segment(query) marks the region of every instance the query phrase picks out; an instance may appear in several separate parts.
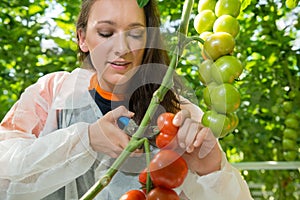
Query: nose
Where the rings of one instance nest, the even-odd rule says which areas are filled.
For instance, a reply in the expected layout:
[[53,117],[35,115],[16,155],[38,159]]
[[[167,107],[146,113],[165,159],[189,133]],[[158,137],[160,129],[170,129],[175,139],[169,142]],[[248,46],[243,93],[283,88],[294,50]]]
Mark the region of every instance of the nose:
[[120,33],[115,36],[114,47],[114,52],[116,56],[120,56],[124,55],[128,53],[130,48],[129,49],[129,44],[127,36],[126,38],[126,33]]

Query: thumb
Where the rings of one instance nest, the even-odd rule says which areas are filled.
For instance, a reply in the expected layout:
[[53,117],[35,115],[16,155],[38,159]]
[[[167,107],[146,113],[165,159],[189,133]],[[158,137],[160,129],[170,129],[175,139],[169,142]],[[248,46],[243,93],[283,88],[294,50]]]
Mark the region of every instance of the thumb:
[[184,122],[186,118],[190,118],[191,116],[190,112],[187,110],[179,110],[181,111],[177,112],[173,119],[173,122],[172,120],[173,125],[178,127],[182,125]]

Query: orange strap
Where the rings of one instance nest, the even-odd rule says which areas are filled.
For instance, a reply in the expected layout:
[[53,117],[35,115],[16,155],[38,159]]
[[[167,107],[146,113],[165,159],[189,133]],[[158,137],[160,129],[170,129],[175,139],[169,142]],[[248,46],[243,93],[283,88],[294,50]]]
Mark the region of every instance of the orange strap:
[[119,101],[124,100],[124,96],[119,94],[114,94],[110,92],[103,90],[100,86],[97,79],[97,75],[95,74],[94,74],[91,79],[90,81],[90,85],[88,89],[91,90],[95,89],[97,93],[105,99],[112,101]]

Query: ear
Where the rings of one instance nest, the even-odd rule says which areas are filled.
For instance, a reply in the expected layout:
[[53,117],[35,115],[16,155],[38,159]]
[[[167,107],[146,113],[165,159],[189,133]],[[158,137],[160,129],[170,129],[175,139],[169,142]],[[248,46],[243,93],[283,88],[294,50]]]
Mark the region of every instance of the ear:
[[83,29],[79,29],[77,32],[79,41],[78,42],[79,46],[81,50],[81,51],[86,52],[90,51],[89,50],[88,47],[86,43],[86,34],[84,30]]

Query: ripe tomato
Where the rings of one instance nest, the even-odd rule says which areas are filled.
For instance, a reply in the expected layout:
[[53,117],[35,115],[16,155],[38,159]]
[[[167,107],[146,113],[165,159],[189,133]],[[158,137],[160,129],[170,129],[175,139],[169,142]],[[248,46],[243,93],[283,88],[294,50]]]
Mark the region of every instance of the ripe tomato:
[[178,145],[176,135],[173,135],[162,133],[163,132],[159,133],[157,137],[156,138],[156,144],[158,148],[163,149],[161,148],[168,149],[175,149]]
[[219,17],[222,15],[226,15],[224,14],[230,15],[234,17],[236,17],[238,16],[240,12],[241,4],[240,0],[218,0],[217,4],[216,2],[215,10],[216,16]]
[[213,31],[216,32],[226,32],[230,34],[234,37],[236,37],[239,32],[240,28],[240,26],[238,20],[230,15],[223,15],[216,19],[213,26]]
[[141,171],[138,178],[140,183],[143,185],[146,185],[147,179],[147,168],[145,168],[145,169]]
[[210,94],[211,104],[213,109],[220,113],[228,113],[236,111],[239,107],[241,102],[241,99],[239,91],[231,84],[227,83],[224,83],[213,88]]
[[215,10],[216,0],[200,0],[198,4],[198,9],[197,7],[198,13],[199,13],[204,10],[210,10],[214,11]]
[[188,167],[186,161],[177,153],[171,150],[161,150],[154,156],[149,165],[150,175],[152,181],[154,186],[157,187],[171,188],[175,188],[181,185],[187,175],[188,171]]
[[166,188],[157,187],[153,189],[147,194],[147,200],[180,200],[179,196],[177,194],[174,190]]
[[226,136],[232,129],[232,125],[230,120],[229,117],[224,114],[220,114],[213,110],[208,110],[210,111],[205,112],[202,118],[202,124],[205,126],[210,128],[214,135],[214,136],[218,138]]
[[212,70],[213,61],[211,60],[207,60],[203,61],[200,65],[198,71],[199,69],[199,78],[202,83],[206,85],[212,81],[211,68]]
[[213,29],[213,25],[216,19],[217,19],[213,11],[211,10],[204,10],[197,14],[194,20],[194,27],[197,32],[197,33],[201,34],[203,32],[208,31],[212,31]]
[[119,200],[146,200],[146,196],[144,192],[140,190],[131,190],[127,192],[121,196]]
[[243,70],[243,68],[242,64],[239,59],[234,56],[222,56],[216,60],[212,66],[211,73],[211,75],[215,81],[219,84],[224,83],[233,83],[235,79],[239,77],[241,74]]
[[157,120],[157,125],[160,131],[161,132],[165,134],[174,135],[176,135],[178,130],[178,127],[174,126],[172,122],[173,118],[174,118],[175,114],[167,112],[160,114]]
[[204,43],[203,48],[204,49],[202,49],[206,57],[210,59],[215,60],[222,56],[232,53],[233,50],[235,45],[235,41],[232,35],[228,33],[224,32],[216,32],[209,36]]

